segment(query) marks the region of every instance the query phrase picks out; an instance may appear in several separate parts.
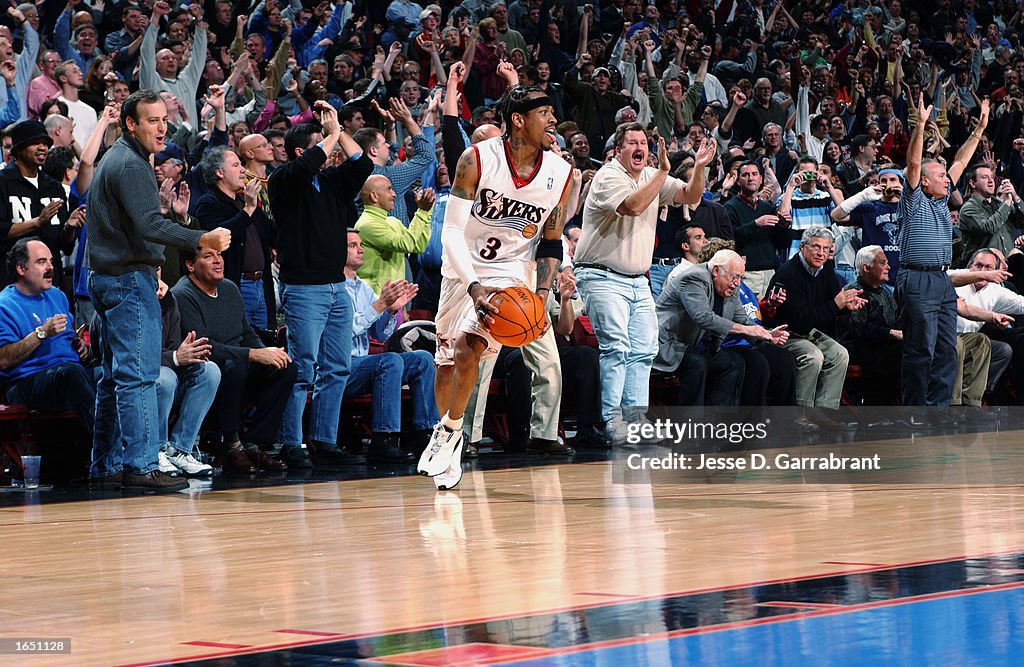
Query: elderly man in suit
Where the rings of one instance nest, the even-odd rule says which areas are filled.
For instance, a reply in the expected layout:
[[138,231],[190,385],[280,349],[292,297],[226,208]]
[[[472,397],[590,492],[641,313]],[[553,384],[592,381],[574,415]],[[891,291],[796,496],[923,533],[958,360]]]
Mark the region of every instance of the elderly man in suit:
[[753,322],[742,305],[738,290],[745,268],[745,259],[732,250],[720,250],[708,261],[670,275],[655,307],[659,322],[659,351],[653,365],[654,370],[676,374],[680,379],[679,406],[707,405],[720,406],[737,406],[745,373],[745,358],[734,348],[722,348],[721,343],[728,334],[733,333],[778,344],[784,344],[789,336],[784,326],[770,331]]

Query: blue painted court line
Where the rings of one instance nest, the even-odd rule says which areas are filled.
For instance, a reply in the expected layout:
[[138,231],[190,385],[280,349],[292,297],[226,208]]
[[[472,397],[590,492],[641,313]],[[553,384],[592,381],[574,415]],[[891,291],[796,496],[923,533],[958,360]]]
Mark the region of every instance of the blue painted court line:
[[973,665],[989,667],[1024,664],[1024,588],[1019,587],[986,592],[980,591],[917,602],[903,602],[856,611],[778,621],[763,624],[646,641],[624,645],[592,649],[531,660],[501,663],[502,667],[598,667],[634,665],[727,665],[731,667],[790,667],[794,665],[812,665],[826,667],[861,667],[877,665]]

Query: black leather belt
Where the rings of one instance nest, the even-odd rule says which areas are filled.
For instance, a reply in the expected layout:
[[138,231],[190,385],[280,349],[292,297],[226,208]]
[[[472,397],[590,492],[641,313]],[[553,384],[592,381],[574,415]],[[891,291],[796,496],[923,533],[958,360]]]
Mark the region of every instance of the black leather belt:
[[677,265],[681,263],[682,259],[680,256],[675,258],[652,258],[652,264],[656,265],[665,266],[673,266]]
[[257,271],[255,272],[242,272],[240,277],[244,280],[248,280],[252,281],[261,280],[263,275],[263,271]]
[[598,263],[582,262],[575,263],[575,267],[580,268],[585,268],[601,270],[632,279],[643,277],[646,273],[632,274],[627,274]]
[[901,263],[900,267],[916,271],[931,272],[945,272],[949,270],[949,265],[922,265],[910,263]]

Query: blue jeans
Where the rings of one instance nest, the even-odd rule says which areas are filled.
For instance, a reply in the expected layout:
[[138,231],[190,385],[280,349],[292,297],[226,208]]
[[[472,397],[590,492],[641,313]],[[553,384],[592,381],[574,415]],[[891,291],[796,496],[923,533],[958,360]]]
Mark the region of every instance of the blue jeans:
[[397,433],[401,431],[402,385],[409,384],[413,410],[413,427],[418,430],[430,429],[439,419],[433,388],[435,372],[432,355],[427,351],[419,350],[402,354],[390,352],[352,358],[351,372],[344,394],[345,398],[354,398],[372,391],[372,432],[377,433]]
[[597,269],[580,268],[576,270],[578,288],[584,298],[586,309],[598,341],[601,384],[601,417],[605,422],[622,413],[624,408],[646,408],[649,403],[649,383],[651,366],[657,350],[658,326],[654,302],[646,277],[630,278]]
[[[158,402],[161,420],[160,431],[162,441],[182,452],[192,452],[198,441],[201,426],[215,398],[221,377],[221,370],[214,362],[205,362],[180,367],[178,371],[161,365],[157,388]],[[176,404],[179,409],[173,428],[169,424],[172,410]]]
[[676,265],[669,265],[651,264],[648,272],[652,296],[656,300],[663,288],[664,284],[672,270],[676,268]]
[[147,272],[131,272],[116,276],[94,273],[89,276],[88,283],[100,330],[102,369],[96,393],[92,463],[90,473],[92,477],[107,476],[123,470],[144,474],[158,469],[157,454],[163,444],[160,432],[160,418],[156,388],[160,370],[162,331],[162,316],[156,293],[157,285],[155,277]]
[[835,273],[840,282],[840,286],[843,287],[856,281],[857,276],[857,272],[855,268],[848,265],[842,265],[836,264],[834,268]]
[[948,406],[952,397],[957,365],[956,342],[957,296],[949,278],[944,272],[918,271],[901,266],[897,279],[897,292],[904,336],[901,389],[903,406]]
[[263,280],[251,280],[241,279],[239,287],[243,302],[244,313],[248,322],[254,326],[263,329],[268,329],[268,319]]
[[297,368],[297,377],[282,418],[278,439],[282,445],[294,446],[302,443],[302,419],[309,388],[313,390],[309,427],[309,436],[311,440],[332,445],[336,444],[341,405],[350,370],[353,314],[352,302],[343,282],[321,285],[281,284],[282,303],[287,331],[288,352]]

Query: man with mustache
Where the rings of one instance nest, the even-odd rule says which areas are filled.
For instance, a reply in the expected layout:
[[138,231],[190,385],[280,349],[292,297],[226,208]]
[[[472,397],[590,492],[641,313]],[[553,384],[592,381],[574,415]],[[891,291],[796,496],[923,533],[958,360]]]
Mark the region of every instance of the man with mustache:
[[658,138],[658,167],[648,167],[649,137],[641,124],[632,123],[619,126],[614,135],[616,158],[603,166],[593,178],[584,210],[582,232],[574,257],[578,286],[599,343],[602,393],[602,418],[608,438],[616,445],[625,443],[627,423],[642,420],[641,412],[649,403],[648,390],[651,367],[658,347],[658,324],[653,297],[645,274],[652,263],[659,206],[697,205],[704,192],[704,169],[715,157],[715,141],[705,138],[697,151],[691,181],[687,183],[668,175],[670,166],[664,138]]
[[32,409],[53,412],[72,411],[85,429],[92,433],[95,387],[92,372],[80,363],[87,351],[80,338],[75,335],[68,323],[74,323],[67,298],[60,290],[53,287],[54,266],[49,248],[36,237],[18,239],[8,254],[7,261],[11,273],[17,276],[15,283],[0,291],[0,376],[5,381],[8,402],[24,404]]

